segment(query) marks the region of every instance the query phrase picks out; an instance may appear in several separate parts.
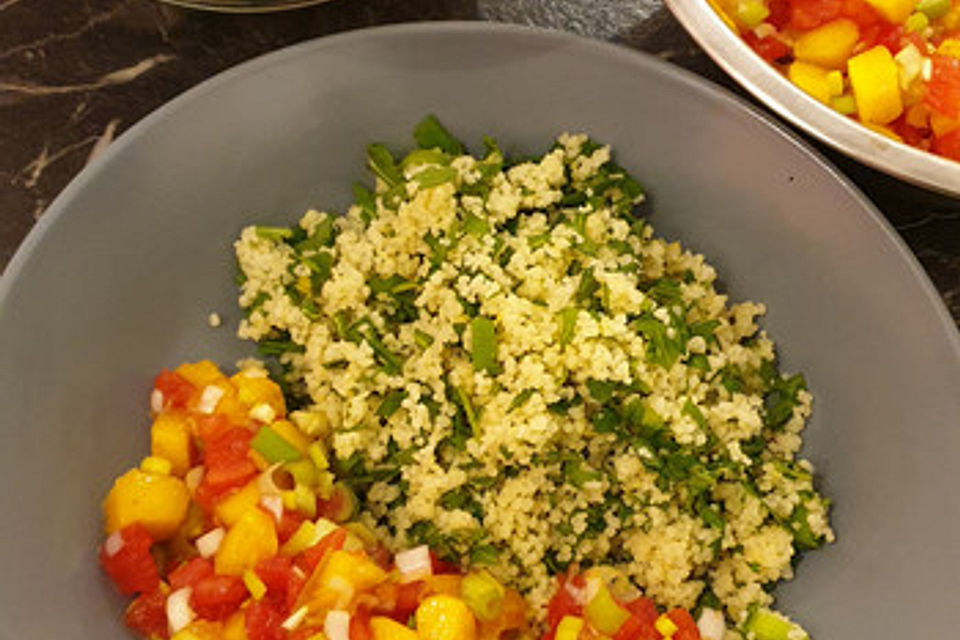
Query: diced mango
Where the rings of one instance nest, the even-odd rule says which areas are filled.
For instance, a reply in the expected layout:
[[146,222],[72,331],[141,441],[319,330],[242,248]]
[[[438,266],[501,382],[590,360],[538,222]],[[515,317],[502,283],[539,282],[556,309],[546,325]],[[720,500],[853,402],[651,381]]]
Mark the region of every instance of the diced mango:
[[194,363],[183,363],[174,371],[183,377],[197,388],[201,389],[206,386],[224,380],[225,376],[214,363],[208,360],[205,360]]
[[[829,104],[830,100],[834,93],[836,83],[830,77],[831,72],[824,68],[807,62],[795,61],[788,68],[787,73],[789,80],[813,98],[825,104]],[[842,93],[842,83],[840,88]]]
[[944,29],[949,31],[960,28],[960,2],[954,4],[944,17],[941,19],[940,24]]
[[221,623],[205,620],[196,620],[170,637],[170,640],[221,640],[223,628]]
[[419,605],[415,613],[416,626],[420,640],[473,640],[476,636],[476,621],[468,606],[461,599],[446,595],[436,595],[427,598]]
[[914,10],[916,4],[916,0],[866,0],[867,4],[871,5],[879,13],[890,22],[896,24],[903,24],[909,16]]
[[389,618],[381,616],[375,616],[370,619],[370,629],[373,640],[418,640],[418,636],[417,632],[404,625]]
[[277,553],[278,541],[274,519],[260,509],[254,508],[247,510],[227,532],[215,556],[214,566],[217,574],[241,576],[246,570],[254,568],[257,563]]
[[264,403],[268,405],[273,409],[276,418],[283,418],[286,414],[285,401],[280,387],[274,382],[266,377],[252,376],[241,372],[230,378],[237,391],[237,399],[249,409],[259,404]]
[[555,640],[577,640],[579,637],[584,625],[584,618],[567,615],[562,618],[556,630],[555,636]]
[[258,481],[254,479],[239,490],[217,503],[214,508],[214,515],[217,521],[227,527],[231,527],[238,523],[245,512],[256,507],[261,497]]
[[960,128],[960,118],[951,118],[931,109],[930,114],[930,127],[935,137],[942,137]]
[[277,420],[269,425],[274,431],[297,449],[302,454],[306,456],[311,442],[293,423],[286,420]]
[[181,477],[191,468],[191,445],[192,441],[190,424],[184,415],[173,413],[161,413],[156,417],[151,428],[151,454],[156,457],[163,458],[171,462],[171,474]]
[[892,140],[899,142],[903,142],[903,139],[894,131],[887,126],[869,123],[864,123],[864,126],[871,130]]
[[899,117],[903,110],[899,84],[899,71],[896,63],[886,47],[879,45],[850,59],[848,63],[848,74],[857,103],[860,120],[865,123],[886,124]]
[[839,18],[810,31],[804,33],[798,37],[794,45],[794,55],[797,60],[833,69],[842,69],[852,53],[859,38],[859,29],[856,23],[846,18]]
[[245,625],[245,612],[241,610],[233,613],[223,624],[223,629],[222,640],[248,640]]
[[314,610],[326,610],[346,607],[355,593],[368,590],[385,581],[388,577],[385,571],[364,554],[337,550],[329,554],[317,567],[299,595],[298,605],[309,604]]
[[960,39],[956,38],[947,38],[941,42],[937,49],[938,54],[944,55],[960,59]]
[[728,2],[723,2],[720,0],[707,0],[708,3],[719,17],[730,29],[736,33],[739,33],[739,28],[731,16],[734,12],[735,7],[731,6],[723,6],[731,4]]
[[145,526],[155,540],[165,540],[172,537],[186,517],[190,496],[183,481],[173,476],[149,474],[137,469],[133,469],[116,479],[104,502],[105,526],[108,535],[132,523],[139,522]]
[[918,103],[911,106],[906,112],[905,120],[908,125],[920,129],[925,129],[929,127],[930,123],[930,110],[922,103]]

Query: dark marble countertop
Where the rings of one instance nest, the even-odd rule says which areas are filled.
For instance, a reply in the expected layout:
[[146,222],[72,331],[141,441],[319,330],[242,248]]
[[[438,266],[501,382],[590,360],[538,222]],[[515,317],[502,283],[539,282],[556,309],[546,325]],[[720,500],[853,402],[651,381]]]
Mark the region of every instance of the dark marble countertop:
[[[55,196],[83,166],[128,127],[166,101],[217,72],[262,53],[317,36],[373,25],[419,20],[482,19],[557,28],[612,41],[659,56],[744,94],[694,43],[658,0],[334,0],[304,9],[260,15],[225,15],[182,9],[147,0],[0,0],[0,266],[6,265],[21,241]],[[820,147],[876,204],[917,256],[945,301],[954,319],[960,322],[960,202],[908,186]]]

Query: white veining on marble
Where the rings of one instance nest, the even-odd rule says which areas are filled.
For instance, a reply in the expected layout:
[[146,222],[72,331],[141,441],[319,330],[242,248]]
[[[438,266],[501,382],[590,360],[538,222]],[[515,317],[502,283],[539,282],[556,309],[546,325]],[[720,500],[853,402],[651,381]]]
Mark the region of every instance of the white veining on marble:
[[120,122],[120,118],[115,118],[110,121],[93,146],[87,158],[86,163],[88,164],[96,157],[100,154],[111,144],[114,139],[116,130]]
[[[24,43],[0,52],[0,60],[4,60],[20,53],[40,49],[48,45],[77,38],[101,24],[107,23],[124,9],[127,2],[119,2],[109,10],[92,15],[79,28],[65,33],[53,32],[35,41]],[[1,11],[21,0],[6,0],[0,7]]]
[[40,85],[12,82],[0,82],[0,91],[7,91],[29,96],[37,96],[58,95],[96,90],[109,86],[128,83],[159,65],[174,60],[175,56],[167,54],[158,54],[130,66],[109,73],[92,82],[88,83],[61,85]]

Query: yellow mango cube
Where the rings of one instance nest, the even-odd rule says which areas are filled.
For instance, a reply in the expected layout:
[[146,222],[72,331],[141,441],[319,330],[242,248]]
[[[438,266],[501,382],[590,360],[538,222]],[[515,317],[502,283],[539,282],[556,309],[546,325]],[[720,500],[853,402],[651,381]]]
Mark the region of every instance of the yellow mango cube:
[[241,610],[233,613],[223,624],[222,640],[247,640],[248,638],[245,627],[245,612]]
[[214,563],[216,574],[241,576],[246,570],[254,568],[257,563],[276,554],[278,547],[278,540],[273,518],[258,508],[247,510],[227,532],[215,556]]
[[240,489],[219,502],[214,506],[214,516],[219,523],[229,528],[238,523],[246,511],[256,508],[262,495],[256,478]]
[[208,360],[204,360],[196,363],[183,363],[174,371],[200,390],[208,385],[224,380],[225,376],[214,363]]
[[191,427],[185,416],[173,413],[161,413],[156,418],[151,427],[151,455],[168,460],[171,465],[171,474],[182,478],[191,467]]
[[166,540],[174,536],[186,516],[190,500],[189,493],[183,481],[173,476],[149,474],[137,469],[132,469],[117,479],[104,501],[105,527],[108,535],[128,525],[138,522],[144,525],[155,540]]
[[317,567],[300,594],[298,605],[307,604],[314,610],[344,609],[351,601],[355,593],[368,590],[385,581],[389,575],[365,554],[338,550],[329,554]]
[[283,418],[286,414],[285,401],[280,387],[269,378],[251,375],[241,372],[230,378],[237,391],[237,400],[249,409],[259,404],[267,404],[273,409],[276,418]]
[[370,630],[374,640],[418,640],[419,637],[417,632],[402,624],[392,619],[381,616],[375,616],[370,619]]
[[173,635],[170,640],[220,640],[222,636],[222,625],[218,622],[203,620],[196,620]]
[[474,640],[477,634],[475,618],[469,608],[463,600],[447,595],[436,595],[427,598],[419,605],[415,613],[416,626],[420,640]]
[[866,2],[891,23],[898,24],[903,24],[914,10],[916,4],[916,0],[866,0]]
[[829,104],[831,97],[838,94],[833,92],[836,87],[829,76],[830,72],[825,68],[806,62],[796,61],[790,64],[787,71],[788,79],[806,93],[817,100],[825,104]]
[[859,117],[862,122],[874,124],[886,124],[896,119],[904,111],[899,86],[899,73],[897,65],[886,46],[878,45],[850,59],[848,63],[848,76],[856,99]]
[[929,121],[931,129],[935,137],[942,137],[960,128],[960,118],[951,118],[931,109]]
[[956,38],[948,38],[943,40],[937,48],[936,52],[939,54],[948,56],[960,59],[960,39]]
[[798,60],[831,69],[840,69],[844,67],[852,53],[860,35],[858,25],[851,20],[844,18],[839,18],[803,34],[796,39],[794,46],[794,56]]

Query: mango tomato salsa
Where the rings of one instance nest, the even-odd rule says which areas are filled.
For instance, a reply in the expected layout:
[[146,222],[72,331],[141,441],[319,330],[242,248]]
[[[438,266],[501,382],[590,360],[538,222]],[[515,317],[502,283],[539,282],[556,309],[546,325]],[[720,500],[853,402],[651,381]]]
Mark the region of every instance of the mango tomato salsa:
[[[364,526],[353,520],[357,501],[347,486],[337,483],[328,466],[321,424],[305,425],[296,411],[288,416],[282,391],[259,366],[251,366],[228,378],[210,361],[186,364],[156,376],[151,397],[150,455],[117,478],[103,503],[106,538],[99,548],[99,562],[119,592],[134,597],[124,614],[127,627],[148,639],[187,640],[485,640],[535,637],[531,614],[519,592],[505,587],[483,568],[463,568],[443,562],[424,546],[391,555]],[[636,591],[627,597],[614,589],[612,574],[596,568],[578,574],[576,567],[557,579],[556,592],[545,614],[544,640],[610,639],[617,640],[701,640],[699,629],[688,611],[677,609],[664,613]],[[716,638],[722,638],[722,615]]]
[[960,160],[960,0],[707,0],[726,22],[761,56],[782,71],[790,81],[818,101],[884,135],[953,160]]

